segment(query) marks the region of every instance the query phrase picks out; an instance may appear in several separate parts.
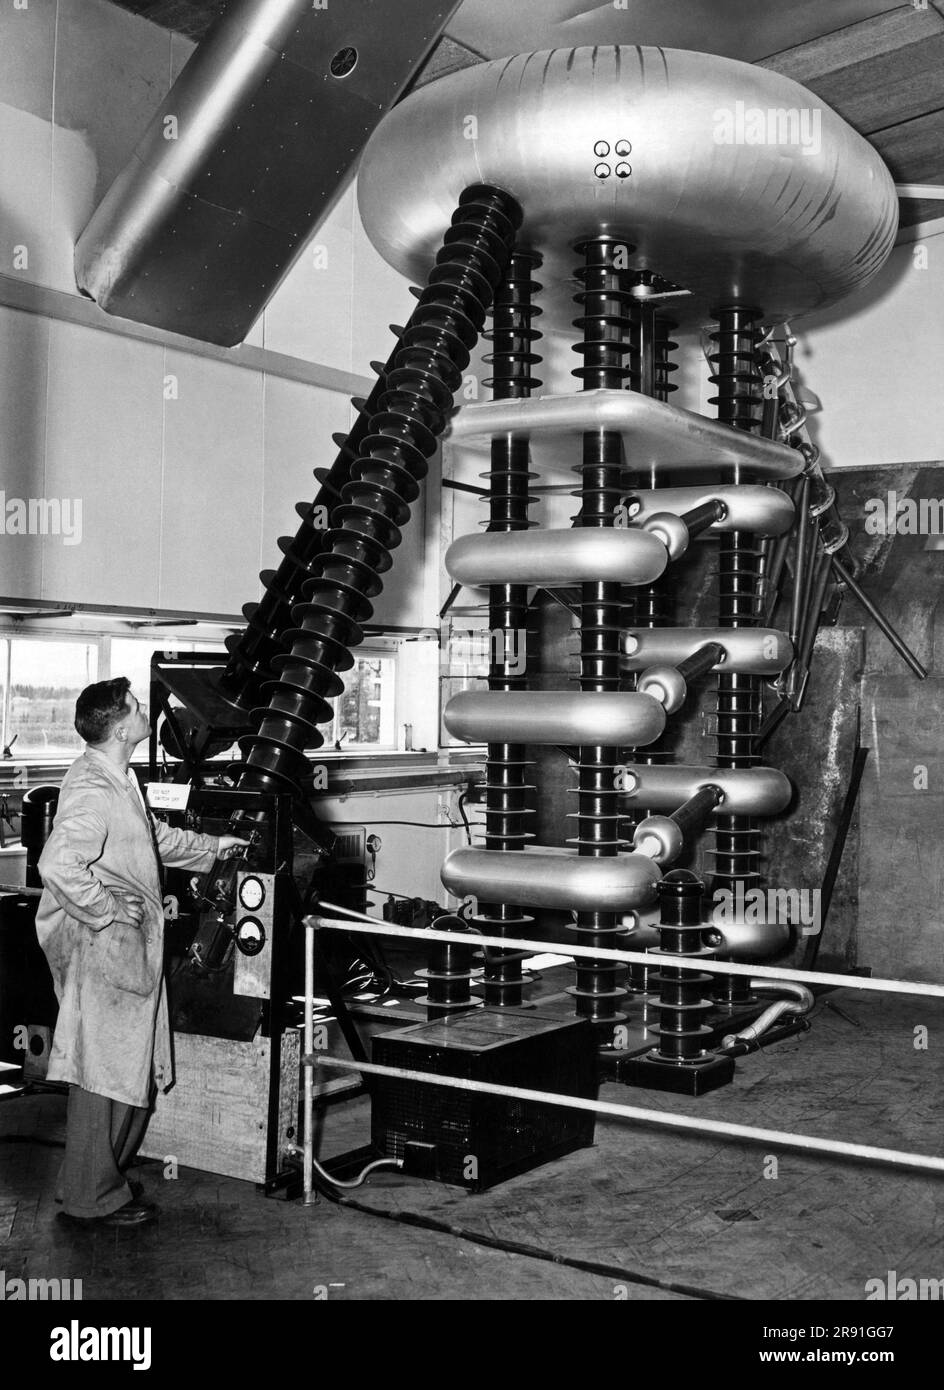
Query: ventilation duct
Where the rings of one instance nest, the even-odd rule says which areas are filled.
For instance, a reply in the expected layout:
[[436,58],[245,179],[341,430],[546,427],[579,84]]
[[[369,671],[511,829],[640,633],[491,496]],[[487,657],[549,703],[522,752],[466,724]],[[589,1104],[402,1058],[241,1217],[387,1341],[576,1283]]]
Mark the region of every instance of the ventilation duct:
[[128,163],[106,194],[76,244],[75,268],[78,287],[111,314],[227,347],[241,342],[342,185],[367,137],[419,68],[458,5],[458,0],[288,0],[235,0],[192,55]]

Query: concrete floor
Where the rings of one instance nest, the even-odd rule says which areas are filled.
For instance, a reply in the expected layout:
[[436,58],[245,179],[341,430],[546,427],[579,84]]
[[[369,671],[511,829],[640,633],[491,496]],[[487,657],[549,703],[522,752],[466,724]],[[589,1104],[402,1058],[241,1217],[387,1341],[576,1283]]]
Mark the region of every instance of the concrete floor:
[[[687,1299],[864,1300],[868,1278],[944,1279],[944,1180],[928,1175],[811,1157],[713,1138],[684,1136],[619,1120],[599,1122],[595,1145],[478,1195],[381,1172],[351,1196],[384,1214],[420,1214],[450,1225],[459,1235],[423,1230],[321,1200],[313,1206],[264,1199],[251,1184],[185,1169],[171,1182],[157,1163],[145,1163],[135,1172],[162,1208],[160,1223],[144,1229],[73,1231],[56,1222],[52,1191],[64,1130],[64,1098],[46,1093],[0,1103],[0,1266],[8,1277],[82,1278],[84,1299],[154,1299],[540,1300]],[[811,1033],[739,1062],[734,1084],[697,1101],[609,1085],[600,1094],[613,1101],[932,1154],[944,1154],[940,1098],[944,1076],[944,1006],[938,1001],[845,994],[830,996],[847,1017],[820,1003]],[[325,1126],[325,1154],[366,1140],[368,1113],[363,1100],[330,1109]],[[512,1254],[476,1243],[474,1236],[516,1243],[544,1254]],[[915,1028],[927,1027],[927,1050],[915,1048]]]

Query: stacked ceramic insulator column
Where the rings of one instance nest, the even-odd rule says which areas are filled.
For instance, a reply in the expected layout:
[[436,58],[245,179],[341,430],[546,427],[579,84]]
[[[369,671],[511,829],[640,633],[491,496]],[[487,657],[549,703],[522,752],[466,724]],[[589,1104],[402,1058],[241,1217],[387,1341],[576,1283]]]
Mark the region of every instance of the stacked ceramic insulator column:
[[[640,342],[640,374],[639,389],[664,403],[677,387],[671,381],[671,373],[677,371],[677,364],[671,360],[671,355],[679,346],[671,338],[672,324],[663,318],[652,299],[641,298],[636,305]],[[649,628],[663,627],[673,621],[672,585],[665,575],[658,580],[634,592],[633,606],[628,616],[628,625]],[[663,738],[645,750],[640,760],[650,765],[671,760]],[[650,272],[637,272],[633,284],[656,294],[665,282]],[[657,488],[660,484],[659,474],[654,468],[646,480],[630,471],[629,480],[634,486]],[[632,459],[627,459],[627,465],[632,471]]]
[[[485,360],[491,364],[493,376],[485,381],[495,400],[525,398],[540,384],[531,369],[542,359],[531,349],[539,334],[531,322],[540,311],[531,301],[539,286],[530,277],[536,258],[524,252],[513,254],[505,277],[495,293],[489,336],[494,350]],[[488,743],[485,773],[485,846],[492,850],[521,850],[533,836],[526,828],[535,811],[526,804],[535,789],[526,782],[529,763],[523,743]],[[491,691],[510,691],[527,689],[528,585],[507,583],[489,587],[490,664],[488,684]],[[529,451],[527,442],[503,436],[492,441],[488,478],[489,531],[510,532],[528,530],[529,486]],[[502,1007],[523,1003],[522,952],[497,950],[486,953],[484,996],[487,1005]],[[480,903],[474,922],[485,934],[527,936],[534,919],[512,903]]]
[[304,584],[313,576],[314,561],[323,549],[327,528],[319,520],[339,502],[341,488],[350,481],[352,465],[369,430],[371,418],[379,411],[388,373],[393,369],[400,344],[378,370],[377,380],[366,400],[352,402],[359,410],[348,436],[334,436],[340,449],[330,469],[315,471],[320,487],[311,503],[299,502],[295,509],[301,520],[294,537],[281,537],[278,543],[284,557],[276,570],[265,570],[259,575],[265,589],[261,601],[244,605],[245,630],[226,641],[231,657],[220,681],[220,692],[235,705],[257,702],[262,682],[273,679],[276,659],[284,655],[284,639],[292,624],[292,609],[302,601]]
[[[709,358],[715,366],[710,378],[718,390],[710,402],[716,405],[719,421],[752,434],[760,431],[762,402],[762,379],[756,361],[760,311],[744,306],[728,306],[715,311],[719,328],[711,335],[715,346]],[[761,708],[760,680],[756,675],[721,672],[717,684],[716,766],[724,768],[749,768],[755,765],[755,740],[760,726]],[[723,628],[755,627],[758,621],[760,554],[756,536],[738,530],[722,535],[719,547],[719,625]],[[720,891],[739,897],[760,883],[758,829],[753,817],[720,814],[714,823],[715,863],[711,886],[713,896]],[[749,980],[722,976],[716,983],[716,999],[732,1007],[750,998]],[[737,471],[734,483],[750,482]]]
[[[584,361],[574,372],[587,391],[639,385],[638,330],[634,322],[633,301],[618,263],[631,248],[610,238],[600,237],[577,245],[585,260],[576,272],[584,288],[574,297],[584,311],[574,324],[583,331],[583,341],[574,346]],[[579,746],[576,831],[578,856],[603,858],[617,855],[621,847],[618,767],[623,756],[621,747],[603,743]],[[580,690],[602,692],[620,689],[620,640],[625,621],[622,584],[596,580],[581,586]],[[622,440],[619,433],[601,430],[583,435],[579,527],[613,528],[622,492]],[[578,960],[574,990],[577,1012],[597,1024],[609,1025],[624,1018],[618,1003],[626,994],[624,968],[612,962]],[[622,930],[619,917],[611,911],[577,911],[575,925],[581,945],[614,947]],[[635,352],[637,361],[627,364],[626,358]]]
[[420,487],[495,290],[506,270],[522,211],[510,195],[489,186],[473,186],[462,195],[426,287],[394,353],[376,407],[369,416],[338,505],[331,510],[329,528],[311,565],[313,576],[304,583],[305,602],[292,610],[298,628],[288,635],[289,650],[269,663],[279,673],[266,706],[253,712],[258,731],[240,741],[245,761],[237,766],[240,791],[300,791],[310,767],[304,750],[319,747],[324,741],[318,726],[333,717],[327,701],[344,688],[339,673],[352,665],[350,650],[364,639],[361,624],[372,615],[371,601],[379,592]]
[[[632,283],[639,297],[634,308],[639,327],[639,389],[663,403],[676,388],[670,377],[678,368],[670,356],[679,346],[671,338],[672,324],[658,313],[658,300],[647,297],[658,293],[668,283],[649,271],[637,271],[632,278]],[[627,626],[652,629],[665,626],[673,622],[672,586],[664,575],[651,584],[627,591],[625,613]],[[634,762],[651,766],[671,761],[672,755],[668,746],[668,729],[661,737],[633,754]],[[653,468],[647,478],[632,470],[632,460],[627,458],[628,472],[624,477],[624,488],[631,486],[658,488],[660,481],[658,472]],[[631,964],[627,974],[632,993],[646,993],[650,983],[648,967]],[[623,828],[630,844],[636,825],[646,814],[644,807],[639,816],[628,821]],[[624,673],[624,688],[636,689],[636,674]]]

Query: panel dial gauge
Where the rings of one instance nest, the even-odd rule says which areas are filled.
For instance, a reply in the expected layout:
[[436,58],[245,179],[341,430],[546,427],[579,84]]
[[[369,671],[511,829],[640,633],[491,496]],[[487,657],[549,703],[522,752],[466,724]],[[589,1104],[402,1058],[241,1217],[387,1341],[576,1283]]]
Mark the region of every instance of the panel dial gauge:
[[248,875],[242,879],[239,889],[239,900],[242,906],[252,911],[258,909],[264,901],[266,893],[265,887],[261,879],[253,875]]

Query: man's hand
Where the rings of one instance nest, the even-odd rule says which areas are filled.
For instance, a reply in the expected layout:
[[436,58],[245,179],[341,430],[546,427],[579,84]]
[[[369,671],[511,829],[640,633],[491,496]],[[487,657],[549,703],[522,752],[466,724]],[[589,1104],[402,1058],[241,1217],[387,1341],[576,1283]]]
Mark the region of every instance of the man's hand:
[[250,844],[249,840],[230,835],[220,836],[219,843],[218,857],[224,860],[239,856]]
[[135,895],[115,895],[118,905],[118,910],[112,924],[126,924],[138,928],[142,926],[145,913],[145,904],[143,899]]

